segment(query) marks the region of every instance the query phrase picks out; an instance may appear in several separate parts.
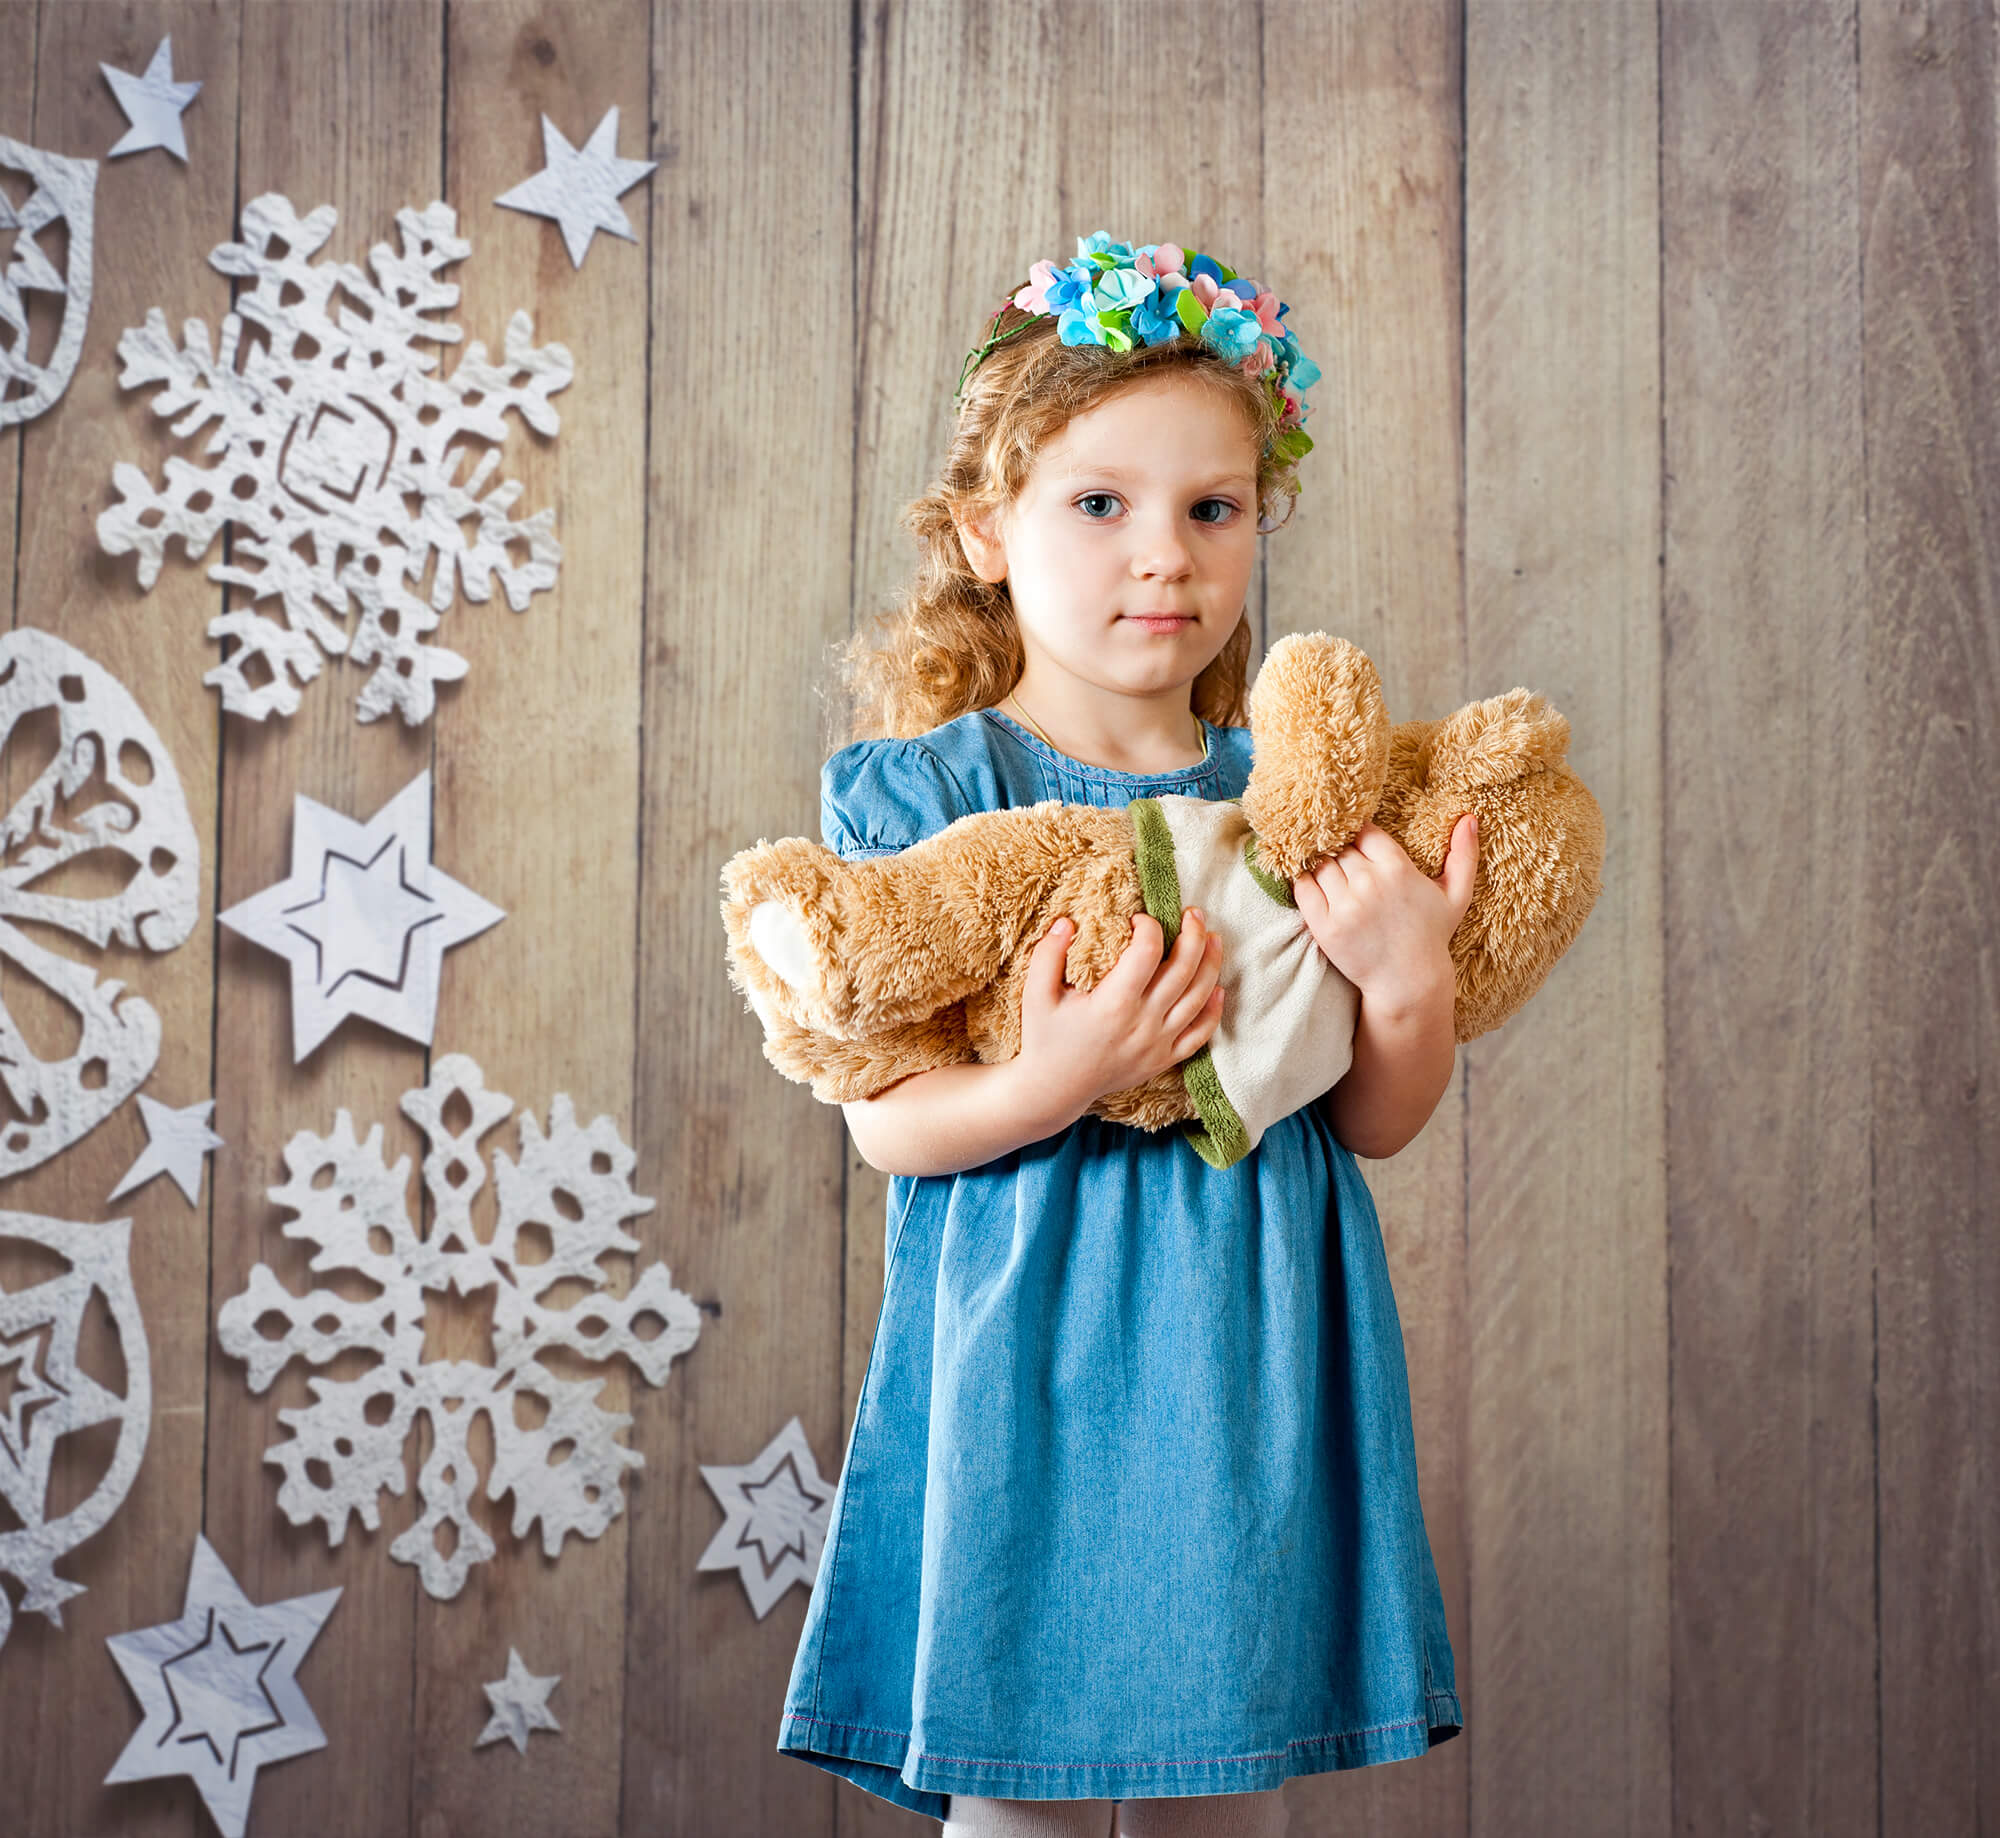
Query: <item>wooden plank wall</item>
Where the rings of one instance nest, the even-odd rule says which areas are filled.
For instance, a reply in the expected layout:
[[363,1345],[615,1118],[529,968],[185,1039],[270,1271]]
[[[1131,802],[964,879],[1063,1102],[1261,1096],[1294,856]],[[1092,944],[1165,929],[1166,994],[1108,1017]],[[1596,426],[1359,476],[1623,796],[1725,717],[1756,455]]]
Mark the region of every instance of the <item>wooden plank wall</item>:
[[[1292,1783],[1293,1834],[1976,1833],[2000,1821],[2000,975],[2000,758],[2000,80],[1994,0],[1264,1],[903,0],[384,0],[0,0],[0,134],[100,157],[124,127],[96,64],[139,70],[170,31],[178,76],[201,78],[185,169],[158,152],[101,167],[95,304],[79,374],[54,412],[0,438],[0,584],[14,624],[60,631],[129,684],[173,751],[207,855],[201,925],[170,958],[108,953],[165,1023],[154,1096],[216,1099],[222,1150],[195,1211],[163,1180],[129,1198],[156,1398],[147,1463],[119,1518],[64,1565],[87,1588],[57,1630],[20,1616],[0,1660],[0,1824],[38,1838],[208,1829],[186,1785],[99,1786],[134,1724],[103,1637],[175,1615],[197,1527],[260,1599],[341,1584],[346,1594],[302,1673],[330,1746],[259,1779],[252,1832],[880,1835],[931,1826],[772,1749],[805,1592],[755,1621],[733,1577],[693,1570],[718,1520],[698,1464],[747,1459],[796,1411],[830,1476],[845,1445],[882,1288],[882,1190],[829,1112],[772,1076],[721,970],[714,873],[748,839],[814,829],[829,646],[893,595],[909,559],[897,519],[941,451],[959,359],[1002,289],[1083,230],[1211,246],[1278,287],[1323,368],[1299,512],[1258,571],[1259,638],[1331,626],[1370,650],[1398,715],[1529,682],[1559,702],[1611,828],[1602,904],[1532,1007],[1461,1056],[1452,1091],[1415,1145],[1369,1170],[1401,1302],[1424,1490],[1469,1728],[1423,1761]],[[424,764],[437,773],[437,859],[510,916],[447,964],[436,1039],[542,1115],[556,1090],[620,1121],[655,1207],[637,1230],[704,1308],[704,1338],[659,1392],[605,1369],[646,1461],[611,1532],[550,1562],[489,1515],[501,1554],[438,1604],[375,1536],[284,1524],[262,1456],[302,1376],[254,1399],[209,1326],[259,1258],[300,1280],[267,1198],[286,1139],[346,1109],[416,1151],[395,1106],[432,1056],[358,1024],[294,1069],[283,971],[212,918],[283,871],[295,792],[365,817]],[[507,468],[559,516],[562,580],[527,611],[461,606],[442,633],[472,664],[426,729],[353,721],[354,671],[330,667],[289,724],[226,720],[198,680],[220,591],[176,552],[147,596],[93,541],[116,460],[157,468],[173,440],[116,382],[116,338],[153,306],[218,323],[230,292],[205,255],[267,190],[341,211],[330,255],[360,261],[403,206],[445,197],[472,243],[457,322],[493,347],[515,305],[578,354],[557,440],[511,437]],[[622,152],[661,164],[626,200],[640,246],[600,238],[574,272],[553,227],[491,203],[540,163],[540,111],[578,139],[615,103]],[[57,1160],[5,1185],[6,1207],[91,1219],[143,1140],[131,1105]],[[508,1643],[562,1678],[562,1737],[473,1749]],[[477,1310],[438,1308],[431,1351],[477,1354]],[[83,1436],[59,1479],[73,1488],[108,1446]]]

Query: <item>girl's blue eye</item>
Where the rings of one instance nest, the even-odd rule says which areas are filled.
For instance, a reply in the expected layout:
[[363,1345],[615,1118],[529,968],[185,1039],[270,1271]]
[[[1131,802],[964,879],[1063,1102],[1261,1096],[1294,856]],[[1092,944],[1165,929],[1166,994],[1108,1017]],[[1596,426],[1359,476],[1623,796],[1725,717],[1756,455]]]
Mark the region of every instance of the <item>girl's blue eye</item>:
[[[1236,512],[1237,508],[1229,499],[1207,498],[1197,502],[1192,512],[1196,521],[1216,525],[1226,523]],[[1117,494],[1105,490],[1081,495],[1075,503],[1089,521],[1107,521],[1113,513],[1109,508],[1101,513],[1093,509],[1094,505],[1118,506],[1121,501]],[[1206,507],[1212,514],[1202,514]]]

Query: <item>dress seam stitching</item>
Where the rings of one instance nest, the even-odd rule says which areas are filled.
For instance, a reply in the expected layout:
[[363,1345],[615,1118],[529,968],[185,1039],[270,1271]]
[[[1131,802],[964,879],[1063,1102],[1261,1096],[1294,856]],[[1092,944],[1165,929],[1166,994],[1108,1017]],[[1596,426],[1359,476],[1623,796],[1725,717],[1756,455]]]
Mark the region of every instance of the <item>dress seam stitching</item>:
[[[1045,1763],[1006,1758],[953,1756],[927,1750],[919,1751],[919,1759],[961,1765],[1050,1770],[1092,1766],[1161,1767],[1203,1766],[1219,1762],[1273,1759],[1295,1749],[1409,1728],[1428,1727],[1428,1718],[1412,1717],[1391,1722],[1326,1733],[1288,1742],[1283,1749],[1246,1752],[1190,1759],[1105,1757]],[[849,1723],[793,1711],[787,1720],[830,1728],[891,1735],[909,1741],[911,1732],[882,1727]]]

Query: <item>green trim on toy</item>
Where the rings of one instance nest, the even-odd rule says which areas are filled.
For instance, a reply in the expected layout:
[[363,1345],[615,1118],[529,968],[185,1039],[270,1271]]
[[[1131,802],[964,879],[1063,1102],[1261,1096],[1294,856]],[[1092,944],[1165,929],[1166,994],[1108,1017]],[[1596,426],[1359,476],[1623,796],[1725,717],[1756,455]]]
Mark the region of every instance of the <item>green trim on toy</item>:
[[1246,867],[1258,886],[1277,903],[1288,908],[1296,908],[1296,900],[1290,885],[1263,865],[1256,852],[1256,837],[1253,831],[1245,837],[1244,860]]
[[[1182,1126],[1192,1146],[1206,1163],[1224,1169],[1246,1155],[1251,1147],[1245,1125],[1223,1089],[1207,1044],[1181,1063],[1182,1079],[1200,1119]],[[1179,933],[1182,902],[1171,831],[1156,799],[1137,798],[1128,805],[1134,826],[1135,857],[1145,909],[1162,925],[1166,947],[1171,948]]]

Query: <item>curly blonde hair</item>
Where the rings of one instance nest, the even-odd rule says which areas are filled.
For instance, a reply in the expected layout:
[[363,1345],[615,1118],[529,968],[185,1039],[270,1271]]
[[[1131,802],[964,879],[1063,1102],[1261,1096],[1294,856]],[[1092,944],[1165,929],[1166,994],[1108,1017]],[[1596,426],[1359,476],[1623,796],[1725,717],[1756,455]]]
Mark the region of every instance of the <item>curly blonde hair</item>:
[[[940,475],[901,515],[920,546],[917,571],[898,602],[835,648],[836,669],[851,700],[850,739],[915,736],[969,711],[996,705],[1017,685],[1026,660],[1006,583],[987,583],[974,572],[961,544],[954,515],[978,521],[1014,502],[1038,456],[1068,423],[1140,378],[1186,376],[1238,403],[1260,448],[1257,485],[1261,528],[1287,523],[1298,491],[1295,460],[1279,460],[1272,451],[1279,413],[1264,385],[1188,337],[1122,352],[1093,344],[1063,345],[1054,316],[1042,316],[988,353],[969,379]],[[1194,680],[1190,702],[1196,715],[1218,725],[1244,725],[1251,629],[1246,613],[1217,657]]]

